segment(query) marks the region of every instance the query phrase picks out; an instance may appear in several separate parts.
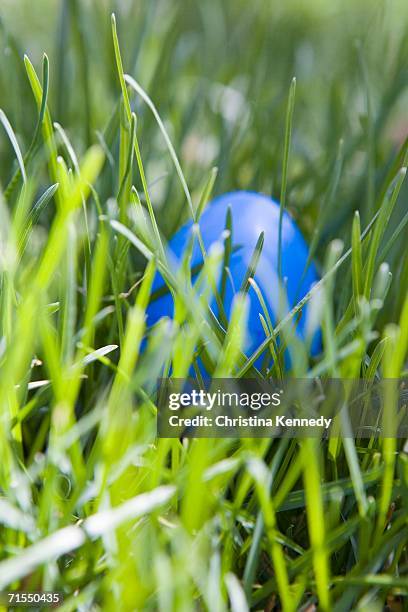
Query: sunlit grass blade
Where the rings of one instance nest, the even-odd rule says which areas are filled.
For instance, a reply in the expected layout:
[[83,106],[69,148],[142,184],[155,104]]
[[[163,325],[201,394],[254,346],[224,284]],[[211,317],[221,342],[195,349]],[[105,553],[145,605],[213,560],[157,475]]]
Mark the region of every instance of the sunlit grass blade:
[[304,467],[303,478],[305,489],[309,535],[312,550],[313,560],[313,566],[316,579],[316,586],[319,602],[319,606],[322,610],[331,611],[330,596],[330,582],[329,559],[325,531],[324,510],[320,486],[320,471],[319,464],[320,454],[318,450],[318,440],[311,439],[307,439],[302,442],[304,457]]
[[[135,153],[143,188],[150,217],[158,245],[164,255],[164,250],[150,196],[139,146],[137,135],[135,136],[134,145]],[[118,38],[117,36],[115,15],[113,13],[111,18],[112,28],[112,32],[117,69],[120,82],[126,115],[130,124],[131,121],[131,114],[132,114],[129,97],[125,80]]]

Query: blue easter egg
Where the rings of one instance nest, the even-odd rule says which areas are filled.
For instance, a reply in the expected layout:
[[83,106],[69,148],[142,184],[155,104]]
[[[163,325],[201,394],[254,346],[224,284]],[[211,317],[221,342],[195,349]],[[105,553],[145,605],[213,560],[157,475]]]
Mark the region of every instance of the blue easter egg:
[[[264,244],[254,278],[260,288],[268,308],[271,319],[275,325],[282,307],[279,303],[278,260],[279,205],[267,196],[254,192],[238,191],[219,196],[209,203],[202,215],[199,224],[203,242],[207,251],[214,242],[223,241],[227,212],[230,206],[232,217],[232,250],[224,302],[224,311],[229,318],[234,295],[240,288],[251,260],[260,233],[264,231]],[[285,210],[282,222],[282,249],[281,254],[282,276],[286,292],[286,311],[294,306],[310,289],[319,278],[315,265],[311,261],[306,269],[309,249],[298,227],[289,214]],[[248,292],[249,300],[248,335],[245,352],[249,355],[264,341],[265,335],[259,316],[263,311],[254,289],[251,286]],[[172,295],[168,292],[151,302],[147,310],[147,325],[151,326],[164,316],[172,317],[174,308]],[[180,261],[191,234],[193,224],[191,220],[181,227],[169,242],[169,249],[176,260]],[[303,340],[306,332],[307,304],[296,327],[296,332]],[[192,268],[199,267],[202,262],[202,254],[196,239],[191,262]],[[310,351],[313,356],[320,351],[321,344],[320,334],[318,330],[311,341]],[[153,284],[153,292],[163,287],[164,281],[158,273]],[[217,315],[215,298],[210,305]]]

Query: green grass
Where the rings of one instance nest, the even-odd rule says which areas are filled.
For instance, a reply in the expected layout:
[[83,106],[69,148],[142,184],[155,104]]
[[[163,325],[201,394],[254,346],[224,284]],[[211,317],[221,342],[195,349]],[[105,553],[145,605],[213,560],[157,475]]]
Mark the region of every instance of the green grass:
[[[63,591],[63,610],[302,610],[318,608],[323,611],[402,609],[408,590],[408,459],[403,440],[334,438],[329,441],[269,439],[156,439],[155,381],[164,371],[183,378],[200,354],[209,372],[224,376],[264,376],[252,366],[260,355],[267,355],[277,378],[285,372],[282,345],[292,353],[292,367],[284,375],[356,378],[397,378],[407,373],[408,315],[407,187],[404,181],[407,161],[408,11],[403,2],[254,2],[203,2],[25,1],[3,1],[0,13],[0,309],[0,589]],[[261,293],[252,277],[264,242],[260,237],[229,323],[221,309],[219,322],[207,310],[208,299],[214,292],[222,304],[232,243],[227,239],[207,252],[197,231],[205,262],[192,286],[189,248],[178,272],[167,261],[165,242],[186,218],[199,219],[211,196],[239,187],[273,194],[296,219],[321,270],[322,280],[274,329]],[[146,330],[145,314],[157,269],[175,298],[175,315]],[[324,351],[314,360],[293,333],[293,325],[306,301],[323,331]],[[246,293],[258,293],[266,339],[252,356],[242,353],[247,308]],[[391,408],[396,399],[390,390],[386,400]]]

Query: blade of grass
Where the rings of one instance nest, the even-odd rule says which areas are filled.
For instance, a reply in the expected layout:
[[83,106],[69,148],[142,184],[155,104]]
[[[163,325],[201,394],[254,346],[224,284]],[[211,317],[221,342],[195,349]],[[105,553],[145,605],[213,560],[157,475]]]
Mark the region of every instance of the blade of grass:
[[286,200],[289,160],[291,143],[293,116],[295,99],[296,85],[296,78],[293,78],[290,86],[288,102],[285,125],[284,148],[283,158],[282,175],[280,198],[279,227],[278,232],[278,278],[282,281],[282,234],[283,214],[286,207]]
[[[289,321],[295,317],[314,294],[321,290],[321,288],[327,281],[342,265],[352,253],[351,247],[334,265],[306,294],[277,325],[275,329],[275,337]],[[242,377],[251,368],[254,363],[264,352],[270,343],[274,340],[270,337],[265,339],[248,359],[238,372],[236,377]],[[362,237],[362,241],[367,236],[379,216],[379,212],[377,212],[375,216],[363,232]]]
[[320,454],[319,441],[314,439],[305,439],[302,444],[304,466],[303,477],[305,489],[306,503],[308,526],[312,554],[317,593],[319,601],[319,608],[328,612],[331,610],[330,595],[330,573],[328,560],[329,560],[325,529],[324,510],[320,482]]
[[21,173],[23,180],[24,185],[27,181],[27,178],[25,166],[22,154],[15,134],[11,125],[2,109],[0,109],[0,121],[2,124],[11,143],[15,153]]

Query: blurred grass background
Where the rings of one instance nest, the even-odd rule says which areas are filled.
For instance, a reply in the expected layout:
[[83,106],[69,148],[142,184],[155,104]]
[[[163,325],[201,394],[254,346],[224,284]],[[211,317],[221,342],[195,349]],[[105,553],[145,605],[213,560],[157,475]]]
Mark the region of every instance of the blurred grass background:
[[[118,88],[108,14],[116,9],[126,70],[149,92],[166,123],[192,190],[198,198],[204,176],[213,164],[220,168],[215,189],[219,193],[236,188],[253,189],[279,197],[287,94],[292,76],[297,76],[297,86],[290,174],[289,208],[306,234],[311,237],[320,217],[319,245],[324,247],[332,237],[348,237],[353,210],[359,209],[366,225],[375,210],[378,193],[394,154],[407,135],[407,11],[404,1],[312,2],[255,2],[249,6],[239,2],[198,3],[192,0],[177,2],[61,2],[15,3],[4,1],[2,11],[5,62],[0,72],[0,103],[21,138],[28,143],[36,113],[20,56],[27,51],[38,66],[44,51],[50,56],[52,84],[50,98],[54,120],[62,124],[79,153],[96,140],[95,131],[104,132],[117,102]],[[158,220],[166,236],[170,236],[186,216],[183,195],[151,113],[139,99],[135,104],[139,119],[139,138],[155,208],[164,209]],[[5,177],[9,176],[13,160],[6,142],[1,143],[0,158]],[[331,193],[341,140],[341,178]],[[111,197],[112,176],[106,180],[102,197]]]
[[[153,268],[116,238],[106,219],[117,218],[137,232],[126,211],[132,182],[146,205],[146,195],[136,161],[124,181],[126,156],[131,138],[124,113],[112,39],[110,13],[115,11],[124,68],[150,94],[171,137],[196,205],[213,166],[219,167],[213,193],[250,188],[280,197],[286,109],[291,78],[297,79],[287,204],[311,245],[322,272],[336,256],[330,241],[340,237],[349,248],[354,227],[353,267],[348,261],[325,296],[324,351],[314,370],[328,375],[397,377],[406,370],[408,261],[407,236],[407,187],[403,184],[391,218],[381,216],[384,231],[371,251],[376,267],[362,292],[373,235],[358,261],[359,233],[353,211],[359,210],[362,230],[385,205],[384,199],[406,159],[408,83],[408,6],[402,1],[217,1],[3,0],[0,9],[0,104],[25,155],[39,116],[23,57],[28,54],[40,78],[44,51],[49,58],[48,104],[53,120],[62,126],[79,160],[80,173],[68,145],[56,127],[54,148],[38,146],[28,164],[25,188],[19,180],[11,192],[6,189],[18,163],[5,131],[0,136],[0,183],[2,187],[1,384],[2,422],[0,497],[1,587],[62,589],[67,599],[63,610],[315,609],[401,610],[407,587],[407,459],[397,440],[317,445],[314,441],[155,441],[154,404],[145,397],[164,365],[185,373],[201,331],[193,317],[190,336],[182,334],[182,306],[174,329],[164,322],[153,335],[143,359],[138,354]],[[139,97],[130,96],[137,118],[137,136],[158,226],[166,238],[189,216],[186,199],[153,115]],[[28,210],[58,180],[59,188],[42,207],[32,229]],[[87,219],[78,210],[88,194]],[[142,289],[128,293],[144,272]],[[126,184],[123,207],[118,196],[122,182]],[[31,236],[25,249],[20,246],[26,231]],[[363,293],[369,306],[355,307]],[[215,358],[222,360],[222,350],[214,348]]]

